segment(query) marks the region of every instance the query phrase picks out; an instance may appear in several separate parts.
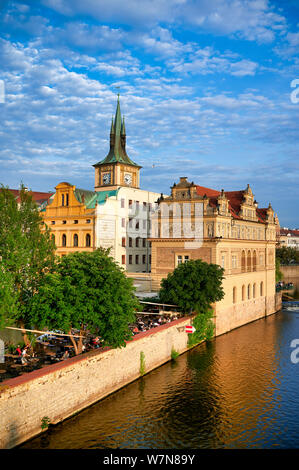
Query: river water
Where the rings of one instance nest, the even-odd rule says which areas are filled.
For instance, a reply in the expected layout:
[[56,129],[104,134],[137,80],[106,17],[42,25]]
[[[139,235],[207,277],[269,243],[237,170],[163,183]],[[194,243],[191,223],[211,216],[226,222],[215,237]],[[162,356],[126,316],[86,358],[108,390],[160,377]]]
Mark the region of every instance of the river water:
[[291,312],[284,311],[242,327],[199,346],[182,355],[174,362],[170,362],[143,377],[70,419],[56,426],[49,432],[24,444],[23,448],[82,449],[92,448],[149,449],[254,448],[299,448],[299,364],[291,362],[291,353],[295,351],[291,346],[291,341],[299,337],[299,310]]

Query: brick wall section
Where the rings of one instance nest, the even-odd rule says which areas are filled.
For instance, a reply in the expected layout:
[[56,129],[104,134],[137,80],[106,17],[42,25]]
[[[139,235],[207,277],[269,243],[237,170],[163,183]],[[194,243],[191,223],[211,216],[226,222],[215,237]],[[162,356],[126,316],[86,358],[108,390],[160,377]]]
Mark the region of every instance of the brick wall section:
[[187,350],[188,336],[185,332],[185,327],[192,320],[184,318],[153,329],[135,336],[132,341],[128,342],[126,348],[118,349],[108,349],[100,352],[92,351],[82,356],[74,357],[60,363],[51,365],[16,378],[4,381],[0,386],[0,421],[1,425],[0,442],[0,448],[11,448],[25,441],[41,432],[41,421],[43,417],[48,417],[53,424],[58,423],[140,377],[140,352],[144,353],[145,357],[146,373],[170,360],[172,347],[181,354]]

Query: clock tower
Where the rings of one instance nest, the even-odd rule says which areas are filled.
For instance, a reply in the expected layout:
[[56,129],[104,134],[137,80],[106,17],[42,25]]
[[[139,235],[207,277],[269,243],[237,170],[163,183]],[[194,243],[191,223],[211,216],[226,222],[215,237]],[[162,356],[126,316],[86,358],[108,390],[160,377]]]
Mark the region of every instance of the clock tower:
[[108,154],[105,159],[93,165],[95,169],[95,191],[112,190],[121,187],[139,188],[139,172],[141,167],[132,161],[128,156],[126,150],[126,135],[124,118],[121,117],[120,105],[118,96],[116,111],[114,121],[112,117],[110,133],[110,149]]

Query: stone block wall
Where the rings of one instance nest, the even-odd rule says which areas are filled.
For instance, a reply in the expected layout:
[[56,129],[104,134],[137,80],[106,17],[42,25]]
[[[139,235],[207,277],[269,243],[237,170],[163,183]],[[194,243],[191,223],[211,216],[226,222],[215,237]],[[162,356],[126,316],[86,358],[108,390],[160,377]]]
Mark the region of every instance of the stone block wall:
[[140,353],[144,352],[146,373],[170,360],[172,347],[181,354],[187,350],[188,336],[185,332],[185,326],[190,324],[191,318],[177,320],[169,324],[163,325],[135,336],[132,341],[128,342],[126,348],[118,349],[108,349],[100,352],[95,351],[54,364],[13,379],[7,380],[0,384],[0,421],[1,425],[0,442],[0,448],[11,448],[27,440],[41,432],[41,419],[47,416],[52,424],[60,422],[140,377]]

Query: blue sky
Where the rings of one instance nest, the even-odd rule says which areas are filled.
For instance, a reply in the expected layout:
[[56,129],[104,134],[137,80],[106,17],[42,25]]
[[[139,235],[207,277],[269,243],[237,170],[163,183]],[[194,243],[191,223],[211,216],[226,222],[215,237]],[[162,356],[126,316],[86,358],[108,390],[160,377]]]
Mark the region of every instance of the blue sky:
[[282,226],[299,227],[298,199],[299,194],[298,149],[299,95],[290,83],[299,78],[299,2],[295,0],[103,0],[76,0],[0,1],[0,79],[5,86],[5,96],[0,99],[0,182],[13,188],[19,187],[21,181],[35,191],[53,191],[58,182],[67,181],[85,189],[94,189],[94,170],[92,166],[108,154],[111,117],[115,113],[117,93],[120,92],[121,110],[126,119],[127,147],[129,156],[141,165],[141,188],[169,194],[170,187],[182,175],[200,185],[220,190],[242,190],[250,183],[260,207],[266,207],[270,200]]

